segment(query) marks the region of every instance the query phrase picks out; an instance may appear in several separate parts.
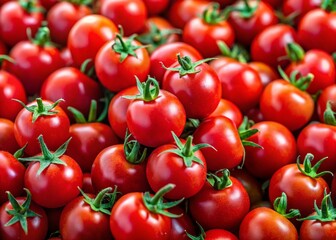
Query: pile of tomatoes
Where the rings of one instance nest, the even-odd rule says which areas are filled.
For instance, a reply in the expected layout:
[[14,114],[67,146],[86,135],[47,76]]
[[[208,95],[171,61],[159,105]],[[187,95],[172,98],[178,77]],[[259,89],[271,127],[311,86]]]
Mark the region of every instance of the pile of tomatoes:
[[0,239],[123,240],[238,239],[242,240],[277,239],[336,239],[336,160],[336,70],[334,60],[336,49],[336,0],[99,0],[95,1],[85,0],[0,0]]

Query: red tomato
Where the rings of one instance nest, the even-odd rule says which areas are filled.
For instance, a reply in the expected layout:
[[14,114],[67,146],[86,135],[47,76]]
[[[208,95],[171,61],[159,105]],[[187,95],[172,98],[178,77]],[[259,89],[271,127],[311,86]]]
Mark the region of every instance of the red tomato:
[[97,51],[107,42],[115,38],[115,35],[118,30],[115,24],[109,19],[101,15],[93,14],[94,15],[89,15],[82,18],[75,23],[69,32],[67,46],[69,49],[73,59],[75,65],[78,67],[82,65],[82,63],[88,59],[94,61]]
[[27,29],[29,28],[31,32],[32,36],[34,36],[38,30],[41,25],[43,20],[44,20],[43,11],[40,4],[36,1],[32,0],[25,1],[10,1],[2,5],[0,9],[0,35],[2,40],[9,46],[13,46],[19,42],[24,40],[28,40]]
[[86,193],[93,193],[91,194],[95,193],[95,191],[93,187],[91,175],[91,173],[83,173],[83,180],[82,191]]
[[237,228],[244,217],[248,213],[250,206],[250,202],[248,194],[241,183],[235,178],[229,175],[229,171],[227,170],[221,172],[222,176],[213,175],[208,176],[208,180],[204,185],[201,191],[189,199],[189,210],[195,221],[197,221],[205,230],[218,228],[228,230],[233,230]]
[[283,2],[281,10],[284,16],[287,17],[292,18],[294,15],[294,21],[296,25],[297,25],[305,14],[312,10],[320,7],[322,0],[285,0]]
[[262,83],[264,88],[265,87],[273,80],[279,79],[279,76],[275,70],[268,65],[262,62],[249,62],[248,65],[258,72],[259,75]]
[[38,137],[41,147],[42,155],[35,156],[28,158],[19,158],[19,160],[31,162],[28,167],[25,173],[24,182],[25,187],[31,191],[33,200],[41,206],[48,208],[57,208],[65,205],[77,196],[79,193],[78,187],[81,188],[83,180],[83,175],[79,165],[78,165],[74,159],[66,155],[63,155],[66,149],[69,140],[61,146],[52,154],[43,141],[42,134]]
[[1,173],[0,184],[0,205],[6,202],[8,199],[6,192],[7,191],[11,192],[12,195],[17,196],[21,196],[23,192],[24,176],[26,168],[10,153],[5,151],[0,151],[0,170],[2,174]]
[[41,134],[43,135],[46,143],[51,150],[55,150],[70,137],[69,131],[70,125],[69,119],[64,111],[57,105],[58,101],[54,103],[38,98],[24,107],[18,114],[14,123],[14,134],[19,146],[22,147],[26,144],[25,153],[31,156],[40,153],[40,146],[37,137]]
[[146,7],[148,15],[151,16],[156,16],[160,14],[166,10],[170,2],[169,0],[143,0],[144,3]]
[[196,62],[192,62],[191,58],[187,56],[181,58],[178,54],[178,61],[171,65],[167,70],[164,76],[162,84],[162,88],[174,94],[182,103],[186,112],[187,118],[203,119],[212,113],[218,105],[222,95],[221,88],[221,83],[215,71],[203,60]]
[[249,46],[254,38],[267,27],[277,24],[278,20],[273,8],[272,8],[267,4],[262,1],[253,0],[251,1],[238,1],[232,6],[241,10],[239,11],[232,11],[228,20],[232,27],[235,33],[236,39],[238,42],[246,46]]
[[47,17],[48,26],[50,29],[51,35],[51,39],[55,42],[63,46],[67,46],[68,36],[70,31],[73,26],[77,21],[85,16],[90,15],[92,11],[89,7],[83,4],[79,5],[69,2],[58,2],[50,8],[47,14],[46,19]]
[[325,111],[327,107],[327,103],[330,102],[331,106],[331,108],[334,112],[336,109],[336,84],[332,84],[324,89],[320,94],[317,100],[316,105],[316,111],[319,119],[321,123],[325,122],[324,115]]
[[16,199],[8,192],[9,200],[0,207],[0,233],[1,239],[6,240],[18,240],[16,239],[25,240],[43,240],[46,238],[48,227],[47,215],[46,214],[42,207],[31,201],[31,196],[30,192],[26,189],[27,197],[20,197]]
[[283,125],[276,122],[268,121],[262,121],[252,126],[251,129],[258,129],[259,132],[247,139],[259,145],[263,148],[258,148],[246,146],[245,148],[246,154],[244,166],[249,173],[258,178],[267,179],[271,177],[275,171],[284,166],[291,163],[294,163],[297,155],[296,142],[294,137],[292,133]]
[[200,237],[200,238],[195,237],[195,239],[212,240],[238,240],[238,239],[234,234],[229,231],[221,229],[212,229],[205,232],[204,231]]
[[172,223],[172,227],[169,240],[186,240],[190,238],[186,234],[195,234],[195,229],[194,224],[191,217],[190,217],[182,207],[176,206],[172,208],[169,211],[174,214],[181,215],[180,217],[171,219]]
[[19,149],[19,146],[15,138],[14,133],[14,123],[8,119],[0,118],[0,150],[9,152],[13,154]]
[[95,70],[98,78],[104,87],[113,92],[117,92],[129,87],[136,85],[136,77],[142,82],[146,80],[148,76],[150,68],[150,59],[147,51],[140,42],[134,40],[134,37],[124,38],[118,33],[116,39],[108,42],[101,47],[97,53],[95,59]]

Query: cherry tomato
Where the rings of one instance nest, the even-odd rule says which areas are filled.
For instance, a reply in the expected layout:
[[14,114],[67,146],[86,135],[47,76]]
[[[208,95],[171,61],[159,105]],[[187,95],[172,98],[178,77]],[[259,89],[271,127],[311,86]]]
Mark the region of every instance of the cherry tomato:
[[319,96],[316,103],[316,111],[319,119],[321,123],[325,122],[324,117],[324,113],[327,107],[327,103],[330,102],[331,106],[331,108],[334,112],[336,109],[336,84],[332,84],[324,89]]
[[320,7],[322,0],[285,0],[283,2],[281,10],[284,16],[291,18],[294,16],[294,23],[297,25],[305,14],[312,10]]
[[10,153],[14,154],[19,148],[19,146],[15,138],[14,133],[14,123],[8,119],[0,118],[0,150],[9,152]]

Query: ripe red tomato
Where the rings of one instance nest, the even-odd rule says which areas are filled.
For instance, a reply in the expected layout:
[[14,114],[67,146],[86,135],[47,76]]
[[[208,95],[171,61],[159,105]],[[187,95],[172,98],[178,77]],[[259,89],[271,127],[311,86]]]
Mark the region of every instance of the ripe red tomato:
[[316,112],[320,121],[320,122],[325,123],[324,114],[327,107],[328,101],[329,103],[331,108],[334,112],[336,109],[336,84],[332,84],[324,89],[320,94],[318,97],[316,104]]
[[14,123],[8,119],[0,118],[0,150],[9,152],[10,153],[14,154],[19,148],[19,146],[15,138],[14,133]]
[[172,213],[179,215],[179,217],[171,219],[172,223],[172,227],[170,235],[170,240],[187,240],[188,238],[187,233],[190,234],[195,234],[195,228],[194,223],[191,217],[182,206],[175,206],[168,211]]
[[283,2],[281,10],[284,16],[290,18],[294,17],[294,21],[295,25],[297,25],[305,14],[312,10],[320,7],[322,0],[285,0]]
[[262,62],[249,62],[248,65],[257,71],[260,77],[263,87],[267,87],[265,86],[272,81],[280,78],[276,71],[267,64]]

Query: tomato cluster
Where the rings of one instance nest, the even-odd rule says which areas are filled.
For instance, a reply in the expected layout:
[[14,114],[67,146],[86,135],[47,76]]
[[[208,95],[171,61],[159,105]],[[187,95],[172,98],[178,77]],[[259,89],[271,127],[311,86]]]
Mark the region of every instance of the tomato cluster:
[[141,0],[0,0],[0,239],[55,240],[132,240],[239,239],[243,240],[276,239],[336,239],[336,166],[336,41],[336,0]]

